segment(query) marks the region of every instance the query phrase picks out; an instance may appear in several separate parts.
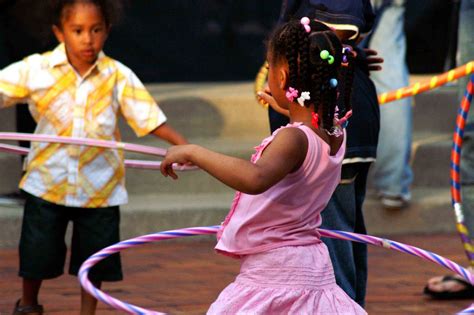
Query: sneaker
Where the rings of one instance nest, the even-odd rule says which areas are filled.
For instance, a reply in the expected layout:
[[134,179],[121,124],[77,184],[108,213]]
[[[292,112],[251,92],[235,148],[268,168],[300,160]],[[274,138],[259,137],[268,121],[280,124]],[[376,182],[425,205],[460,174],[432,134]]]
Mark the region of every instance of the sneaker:
[[399,210],[405,208],[409,205],[409,201],[401,196],[389,196],[385,195],[380,197],[380,201],[384,208],[390,210]]
[[0,206],[20,206],[24,205],[25,201],[25,198],[23,194],[19,191],[15,192],[0,195]]

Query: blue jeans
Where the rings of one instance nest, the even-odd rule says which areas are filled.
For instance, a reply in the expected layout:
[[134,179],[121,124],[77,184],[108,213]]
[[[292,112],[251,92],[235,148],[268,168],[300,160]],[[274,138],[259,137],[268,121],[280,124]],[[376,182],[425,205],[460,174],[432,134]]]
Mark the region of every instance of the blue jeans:
[[[322,213],[322,223],[321,228],[366,234],[366,229],[363,217],[362,207],[365,196],[368,171],[371,163],[355,163],[343,165],[342,172],[342,181],[337,187],[330,200],[327,206]],[[322,238],[323,242],[327,245],[332,261],[337,284],[355,301],[364,308],[367,280],[367,245],[362,243],[326,238]]]
[[[467,123],[463,139],[463,144],[461,152],[461,171],[462,193],[463,206],[466,224],[471,234],[471,239],[474,232],[474,106],[471,105],[471,109],[467,119]],[[474,39],[472,35],[474,28],[474,0],[462,0],[460,10],[458,37],[458,48],[457,61],[458,65],[462,65],[474,59]],[[463,97],[466,89],[467,81],[469,77],[466,77],[458,81],[459,91],[459,101]]]
[[[389,196],[399,196],[410,200],[410,188],[413,178],[412,170],[409,163],[411,151],[412,133],[412,98],[406,98],[380,106],[380,129],[376,163],[373,170],[375,187],[379,193]],[[409,74],[405,59],[406,51],[406,43],[403,25],[405,9],[403,5],[399,5],[392,3],[383,12],[380,21],[373,34],[369,43],[369,47],[377,51],[384,60],[382,71],[375,71],[370,74],[378,94],[408,86],[409,82]]]

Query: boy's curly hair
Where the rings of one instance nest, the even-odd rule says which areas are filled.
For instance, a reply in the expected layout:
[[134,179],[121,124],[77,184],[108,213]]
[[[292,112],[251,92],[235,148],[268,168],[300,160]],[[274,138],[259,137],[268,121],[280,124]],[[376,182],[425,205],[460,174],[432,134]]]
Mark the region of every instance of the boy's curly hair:
[[[275,30],[269,42],[268,49],[273,63],[287,62],[289,69],[289,87],[293,87],[300,92],[305,91],[310,92],[311,101],[305,102],[305,106],[314,105],[314,112],[318,113],[322,106],[322,127],[329,131],[333,126],[334,116],[338,99],[344,102],[339,115],[342,116],[351,109],[350,98],[353,75],[353,56],[349,54],[343,54],[343,47],[337,35],[327,26],[314,20],[310,21],[311,32],[307,33],[300,20],[291,20]],[[321,59],[320,53],[325,50],[335,59],[331,65],[327,59]],[[341,72],[341,64],[344,55],[348,62],[348,66]],[[337,89],[330,84],[330,79],[338,79]]]
[[65,14],[67,14],[66,10],[71,6],[77,3],[88,3],[96,5],[101,11],[103,15],[106,25],[109,26],[114,25],[118,23],[122,17],[123,12],[126,1],[118,0],[50,0],[51,10],[51,24],[60,27],[61,25],[61,21]]

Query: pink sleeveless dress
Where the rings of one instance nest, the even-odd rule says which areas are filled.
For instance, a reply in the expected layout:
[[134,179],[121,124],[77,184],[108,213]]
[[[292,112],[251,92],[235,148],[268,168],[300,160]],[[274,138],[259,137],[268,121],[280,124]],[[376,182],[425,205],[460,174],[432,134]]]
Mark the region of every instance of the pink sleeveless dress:
[[[321,212],[327,204],[340,179],[341,166],[345,150],[345,140],[336,155],[330,156],[330,147],[309,128],[299,123],[294,123],[282,128],[298,128],[306,134],[308,141],[308,149],[306,157],[300,169],[288,175],[264,193],[257,195],[249,195],[237,192],[229,214],[226,218],[218,235],[217,251],[222,254],[241,259],[241,270],[235,281],[226,287],[208,310],[208,314],[364,314],[367,313],[356,303],[336,284],[332,265],[327,248],[321,241],[317,228],[321,223]],[[261,145],[257,147],[251,161],[255,163],[280,129],[270,137],[264,139]]]

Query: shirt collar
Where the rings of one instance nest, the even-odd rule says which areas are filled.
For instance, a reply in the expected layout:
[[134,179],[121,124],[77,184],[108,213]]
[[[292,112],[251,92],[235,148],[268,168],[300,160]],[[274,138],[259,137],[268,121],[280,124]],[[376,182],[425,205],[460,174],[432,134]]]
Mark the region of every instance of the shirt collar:
[[[51,55],[50,63],[51,67],[54,67],[67,64],[69,63],[67,57],[66,51],[64,43],[61,43],[54,49]],[[106,58],[105,52],[101,51],[100,51],[97,59],[93,67],[93,68],[98,67],[100,68],[101,66],[104,62]]]

